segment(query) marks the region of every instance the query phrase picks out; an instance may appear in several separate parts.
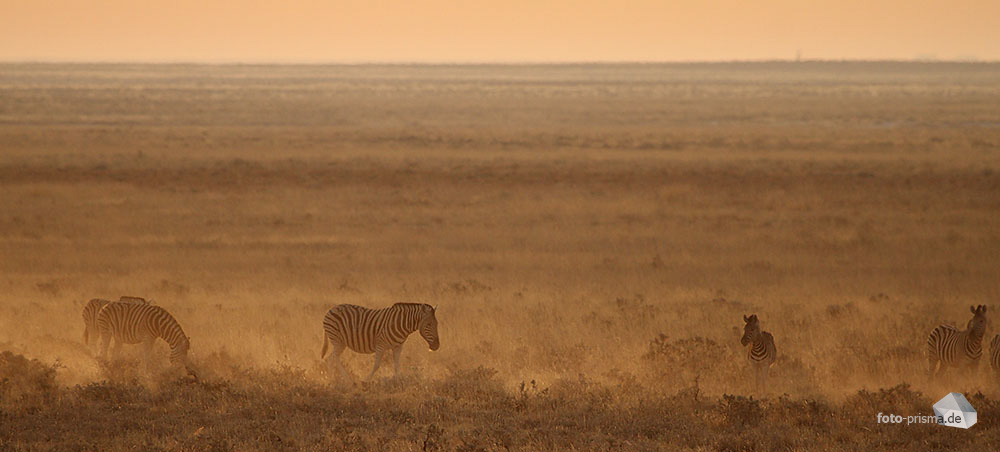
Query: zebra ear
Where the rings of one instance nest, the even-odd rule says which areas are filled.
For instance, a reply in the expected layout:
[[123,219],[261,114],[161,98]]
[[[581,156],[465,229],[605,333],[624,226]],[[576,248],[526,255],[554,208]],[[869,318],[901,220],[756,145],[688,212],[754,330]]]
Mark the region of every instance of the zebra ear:
[[433,305],[432,307],[432,311],[436,312],[436,311],[438,307],[438,305]]
[[978,312],[978,308],[974,306],[970,306],[970,309],[973,314],[977,314]]
[[745,314],[743,317],[744,321],[748,323],[750,322],[750,318],[748,318]]

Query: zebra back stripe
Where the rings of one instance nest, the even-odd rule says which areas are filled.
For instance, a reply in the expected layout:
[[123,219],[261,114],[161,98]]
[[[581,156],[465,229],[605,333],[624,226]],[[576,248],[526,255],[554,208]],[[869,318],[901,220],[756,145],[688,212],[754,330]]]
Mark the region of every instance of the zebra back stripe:
[[179,324],[171,314],[159,306],[117,302],[110,302],[98,313],[97,324],[102,336],[108,335],[125,344],[135,344],[161,337],[171,348],[170,358],[171,362],[176,363],[186,359],[190,343],[188,338]]
[[141,304],[153,304],[142,297],[129,296],[120,296],[118,302],[131,302]]

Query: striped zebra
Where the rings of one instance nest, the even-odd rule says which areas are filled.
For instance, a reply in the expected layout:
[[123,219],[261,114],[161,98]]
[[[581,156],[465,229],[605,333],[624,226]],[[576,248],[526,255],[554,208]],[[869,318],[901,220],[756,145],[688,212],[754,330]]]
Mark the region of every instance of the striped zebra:
[[[83,320],[85,325],[83,338],[85,345],[90,346],[91,337],[96,341],[100,334],[97,325],[97,318],[99,311],[112,301],[104,299],[95,298],[90,300],[84,308],[82,314]],[[143,298],[137,297],[121,296],[119,302],[127,302],[146,305],[151,303]]]
[[987,324],[987,319],[985,315],[987,310],[985,305],[969,306],[974,317],[968,322],[966,330],[958,330],[955,326],[941,324],[930,333],[928,340],[928,353],[929,373],[932,378],[942,372],[947,367],[964,367],[974,371],[977,367],[982,354],[982,344]]
[[740,341],[742,346],[752,345],[748,350],[747,357],[750,363],[754,373],[754,386],[755,392],[760,393],[766,390],[766,379],[769,368],[775,363],[777,355],[776,348],[773,337],[769,332],[761,331],[759,319],[756,314],[749,316],[743,316],[745,322],[744,333]]
[[1000,380],[1000,333],[994,336],[991,342],[990,359],[990,363],[996,377]]
[[191,376],[197,377],[189,365],[187,355],[190,345],[190,341],[175,318],[164,309],[158,306],[121,302],[113,302],[107,304],[98,314],[97,323],[102,341],[101,358],[107,358],[111,339],[115,340],[114,356],[119,356],[122,344],[134,344],[143,343],[147,364],[151,361],[152,346],[157,338],[162,338],[170,347],[170,363],[184,367]]
[[346,347],[363,354],[375,353],[375,364],[367,379],[371,379],[380,366],[384,353],[391,350],[393,354],[395,374],[399,374],[399,358],[403,343],[411,333],[418,330],[432,351],[440,348],[435,307],[426,304],[406,303],[397,303],[390,307],[381,309],[370,309],[356,305],[342,304],[334,307],[328,311],[323,320],[324,334],[324,343],[320,359],[327,355],[328,346],[332,345],[332,351],[328,358],[328,365],[335,363],[344,379],[350,379],[340,360],[340,356]]

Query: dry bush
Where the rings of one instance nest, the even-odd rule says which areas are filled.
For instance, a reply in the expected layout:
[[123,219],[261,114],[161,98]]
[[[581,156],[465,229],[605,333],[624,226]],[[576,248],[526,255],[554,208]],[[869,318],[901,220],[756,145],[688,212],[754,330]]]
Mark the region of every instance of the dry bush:
[[44,364],[35,359],[27,359],[22,355],[13,353],[9,351],[2,351],[0,357],[0,408],[7,411],[20,407],[25,407],[30,410],[51,402],[58,389],[55,377],[58,369],[54,366]]

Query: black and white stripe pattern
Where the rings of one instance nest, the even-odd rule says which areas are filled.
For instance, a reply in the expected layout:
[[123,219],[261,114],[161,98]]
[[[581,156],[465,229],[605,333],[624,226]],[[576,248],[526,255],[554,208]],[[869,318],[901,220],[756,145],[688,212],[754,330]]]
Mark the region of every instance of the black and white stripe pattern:
[[933,376],[940,372],[946,367],[965,367],[973,369],[977,367],[982,354],[982,343],[987,325],[986,312],[986,305],[970,306],[973,317],[968,323],[966,330],[959,330],[955,327],[950,325],[940,325],[931,332],[928,341],[928,351],[929,373]]
[[162,338],[170,347],[170,362],[176,365],[183,365],[193,375],[187,361],[187,355],[190,345],[190,341],[175,318],[164,309],[158,306],[121,302],[113,302],[107,304],[98,314],[97,323],[102,341],[101,357],[106,357],[112,337],[115,341],[114,355],[118,355],[122,344],[144,344],[147,361],[156,338]]
[[375,353],[375,364],[367,379],[372,378],[379,367],[384,353],[391,350],[393,354],[395,373],[399,373],[399,356],[404,342],[411,333],[418,331],[428,344],[431,350],[438,350],[439,341],[435,308],[426,304],[398,303],[388,308],[380,309],[373,309],[347,304],[338,305],[328,311],[323,320],[324,334],[324,342],[321,358],[326,355],[328,346],[333,346],[328,361],[336,364],[343,377],[348,377],[347,373],[340,361],[339,357],[346,347],[356,352],[368,354]]
[[[92,338],[96,340],[100,335],[97,325],[97,318],[98,314],[102,308],[111,302],[110,300],[95,298],[89,301],[83,310],[82,315],[85,326],[84,331],[84,342],[88,347]],[[145,305],[151,303],[140,297],[122,296],[119,301]]]
[[990,357],[990,363],[995,375],[1000,379],[1000,333],[994,336],[991,342]]
[[748,317],[744,315],[745,326],[744,330],[744,334],[741,339],[741,345],[745,346],[750,345],[747,355],[748,360],[754,373],[754,391],[760,393],[766,390],[766,379],[768,370],[776,361],[777,355],[776,348],[773,337],[770,333],[761,331],[758,317],[755,314]]

